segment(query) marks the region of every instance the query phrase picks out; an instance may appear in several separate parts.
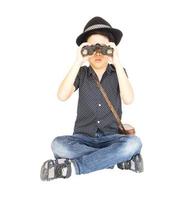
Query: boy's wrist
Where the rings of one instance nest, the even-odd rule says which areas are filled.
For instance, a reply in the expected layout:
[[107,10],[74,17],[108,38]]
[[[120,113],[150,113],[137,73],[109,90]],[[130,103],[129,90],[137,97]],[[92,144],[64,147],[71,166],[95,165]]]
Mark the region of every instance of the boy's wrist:
[[81,65],[83,61],[81,60],[75,60],[74,62],[74,66],[81,66]]

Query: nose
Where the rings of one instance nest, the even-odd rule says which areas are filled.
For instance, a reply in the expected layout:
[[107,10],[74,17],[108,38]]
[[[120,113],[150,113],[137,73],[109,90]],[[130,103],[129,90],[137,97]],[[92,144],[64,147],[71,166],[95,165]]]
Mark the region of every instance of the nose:
[[100,50],[96,50],[95,53],[95,55],[101,55],[101,54]]

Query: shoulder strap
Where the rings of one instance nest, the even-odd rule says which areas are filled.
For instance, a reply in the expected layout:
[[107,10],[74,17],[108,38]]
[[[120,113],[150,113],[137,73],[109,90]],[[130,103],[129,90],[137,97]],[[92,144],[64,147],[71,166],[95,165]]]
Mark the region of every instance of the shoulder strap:
[[108,97],[105,91],[101,85],[99,81],[100,80],[98,80],[92,76],[94,80],[95,80],[98,87],[102,93],[104,98],[105,98],[105,100],[107,103],[115,118],[117,122],[119,128],[126,131],[117,113],[114,107]]

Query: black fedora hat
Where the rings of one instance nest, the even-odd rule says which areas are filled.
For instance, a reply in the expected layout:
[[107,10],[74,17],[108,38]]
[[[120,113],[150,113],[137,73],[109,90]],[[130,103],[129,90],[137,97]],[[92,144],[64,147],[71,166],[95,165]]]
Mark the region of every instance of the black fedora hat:
[[102,18],[97,16],[93,18],[85,25],[83,33],[78,36],[76,40],[76,42],[78,46],[84,42],[85,42],[87,37],[92,33],[95,31],[104,31],[109,32],[113,35],[115,44],[118,45],[121,39],[123,34],[122,33],[120,30],[113,28],[112,27],[107,21]]

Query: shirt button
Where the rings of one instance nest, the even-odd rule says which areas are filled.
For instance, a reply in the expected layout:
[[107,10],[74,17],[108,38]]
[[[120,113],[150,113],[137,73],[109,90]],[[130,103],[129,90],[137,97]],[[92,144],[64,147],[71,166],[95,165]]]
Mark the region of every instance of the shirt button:
[[98,105],[101,106],[101,104]]
[[100,121],[97,121],[97,123],[100,123]]

